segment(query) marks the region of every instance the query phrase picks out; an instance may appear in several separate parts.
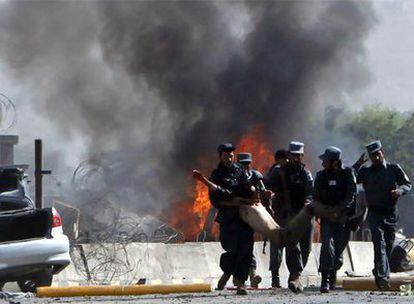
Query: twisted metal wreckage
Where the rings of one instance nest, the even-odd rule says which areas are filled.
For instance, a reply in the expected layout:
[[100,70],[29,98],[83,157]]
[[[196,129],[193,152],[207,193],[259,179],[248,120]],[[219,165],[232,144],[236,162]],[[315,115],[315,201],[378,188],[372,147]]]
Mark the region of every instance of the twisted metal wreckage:
[[[127,250],[127,245],[133,243],[175,243],[184,242],[184,234],[156,218],[151,216],[140,217],[123,209],[116,199],[116,193],[109,191],[98,195],[89,193],[86,200],[78,206],[65,202],[61,199],[53,199],[52,206],[59,210],[63,218],[65,233],[71,241],[71,257],[76,271],[88,282],[96,284],[107,284],[121,278],[129,284],[134,283],[140,283],[141,279],[138,272],[143,259],[138,259]],[[75,190],[82,192],[101,174],[103,170],[102,166],[91,162],[82,162],[73,173],[72,184]]]

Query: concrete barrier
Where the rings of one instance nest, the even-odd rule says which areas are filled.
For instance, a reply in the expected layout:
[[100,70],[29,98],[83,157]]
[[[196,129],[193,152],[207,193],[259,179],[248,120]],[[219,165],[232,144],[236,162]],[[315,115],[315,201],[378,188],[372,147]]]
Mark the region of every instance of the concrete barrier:
[[366,276],[372,275],[372,270],[374,267],[374,255],[372,242],[349,242],[350,256],[352,260],[355,275]]
[[[53,286],[70,286],[94,284],[103,284],[120,285],[135,284],[141,279],[145,279],[146,284],[210,283],[215,285],[222,273],[219,264],[220,255],[223,251],[219,242],[202,243],[167,244],[157,243],[136,243],[104,249],[90,244],[81,245],[86,259],[86,265],[82,265],[82,260],[79,250],[74,252],[75,262],[54,278]],[[359,242],[350,242],[349,251],[345,250],[344,255],[344,264],[337,275],[344,276],[346,271],[369,274],[373,266],[373,253],[371,243]],[[320,243],[314,243],[307,265],[303,272],[303,282],[305,286],[318,285],[320,280],[318,271],[320,251]],[[258,266],[257,273],[263,277],[262,287],[270,287],[271,275],[268,270],[270,250],[270,244],[268,243],[266,254],[262,254],[263,242],[255,242],[254,251]],[[289,275],[284,256],[280,272],[282,286],[287,288],[287,280]],[[106,253],[115,265],[106,265],[108,257]],[[89,280],[86,274],[86,267],[89,272]],[[227,285],[232,286],[231,279]],[[104,270],[109,270],[106,274]]]

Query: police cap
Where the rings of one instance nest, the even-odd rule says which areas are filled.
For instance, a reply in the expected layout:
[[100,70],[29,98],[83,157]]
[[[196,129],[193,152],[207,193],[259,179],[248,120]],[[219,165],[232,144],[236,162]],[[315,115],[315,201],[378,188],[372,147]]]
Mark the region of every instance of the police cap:
[[237,156],[237,162],[240,163],[251,163],[252,161],[252,155],[253,154],[244,152],[242,153],[238,153]]
[[237,148],[231,143],[223,143],[221,144],[217,147],[217,149],[218,153],[225,152],[231,152],[235,150]]
[[289,152],[293,154],[304,154],[304,143],[296,141],[291,141],[289,145]]
[[340,160],[341,158],[342,150],[334,146],[330,146],[326,148],[323,154],[319,155],[319,157],[322,161],[329,160]]
[[376,152],[382,149],[382,145],[380,140],[377,140],[372,142],[367,145],[366,146],[366,147],[368,154],[371,154]]

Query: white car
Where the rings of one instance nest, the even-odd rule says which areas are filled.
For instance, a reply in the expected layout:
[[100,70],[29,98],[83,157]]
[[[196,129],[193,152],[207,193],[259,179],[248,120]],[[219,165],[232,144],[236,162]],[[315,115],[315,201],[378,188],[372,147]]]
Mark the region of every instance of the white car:
[[0,290],[6,282],[16,281],[23,292],[33,291],[39,286],[51,286],[53,275],[58,273],[70,264],[69,245],[69,239],[63,234],[61,217],[54,208],[35,209],[33,202],[27,194],[27,184],[23,169],[17,166],[0,167]]

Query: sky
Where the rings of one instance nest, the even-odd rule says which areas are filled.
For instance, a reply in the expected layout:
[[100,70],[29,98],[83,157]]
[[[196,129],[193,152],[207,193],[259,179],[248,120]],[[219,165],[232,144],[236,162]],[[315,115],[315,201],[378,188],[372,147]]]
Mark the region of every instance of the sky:
[[373,29],[369,37],[366,42],[367,54],[367,62],[372,74],[372,83],[366,89],[361,92],[361,101],[365,103],[371,103],[378,102],[398,109],[402,111],[409,111],[414,110],[414,40],[413,36],[414,30],[414,1],[410,0],[388,0],[386,1],[374,1],[374,7],[377,13],[378,23]]

